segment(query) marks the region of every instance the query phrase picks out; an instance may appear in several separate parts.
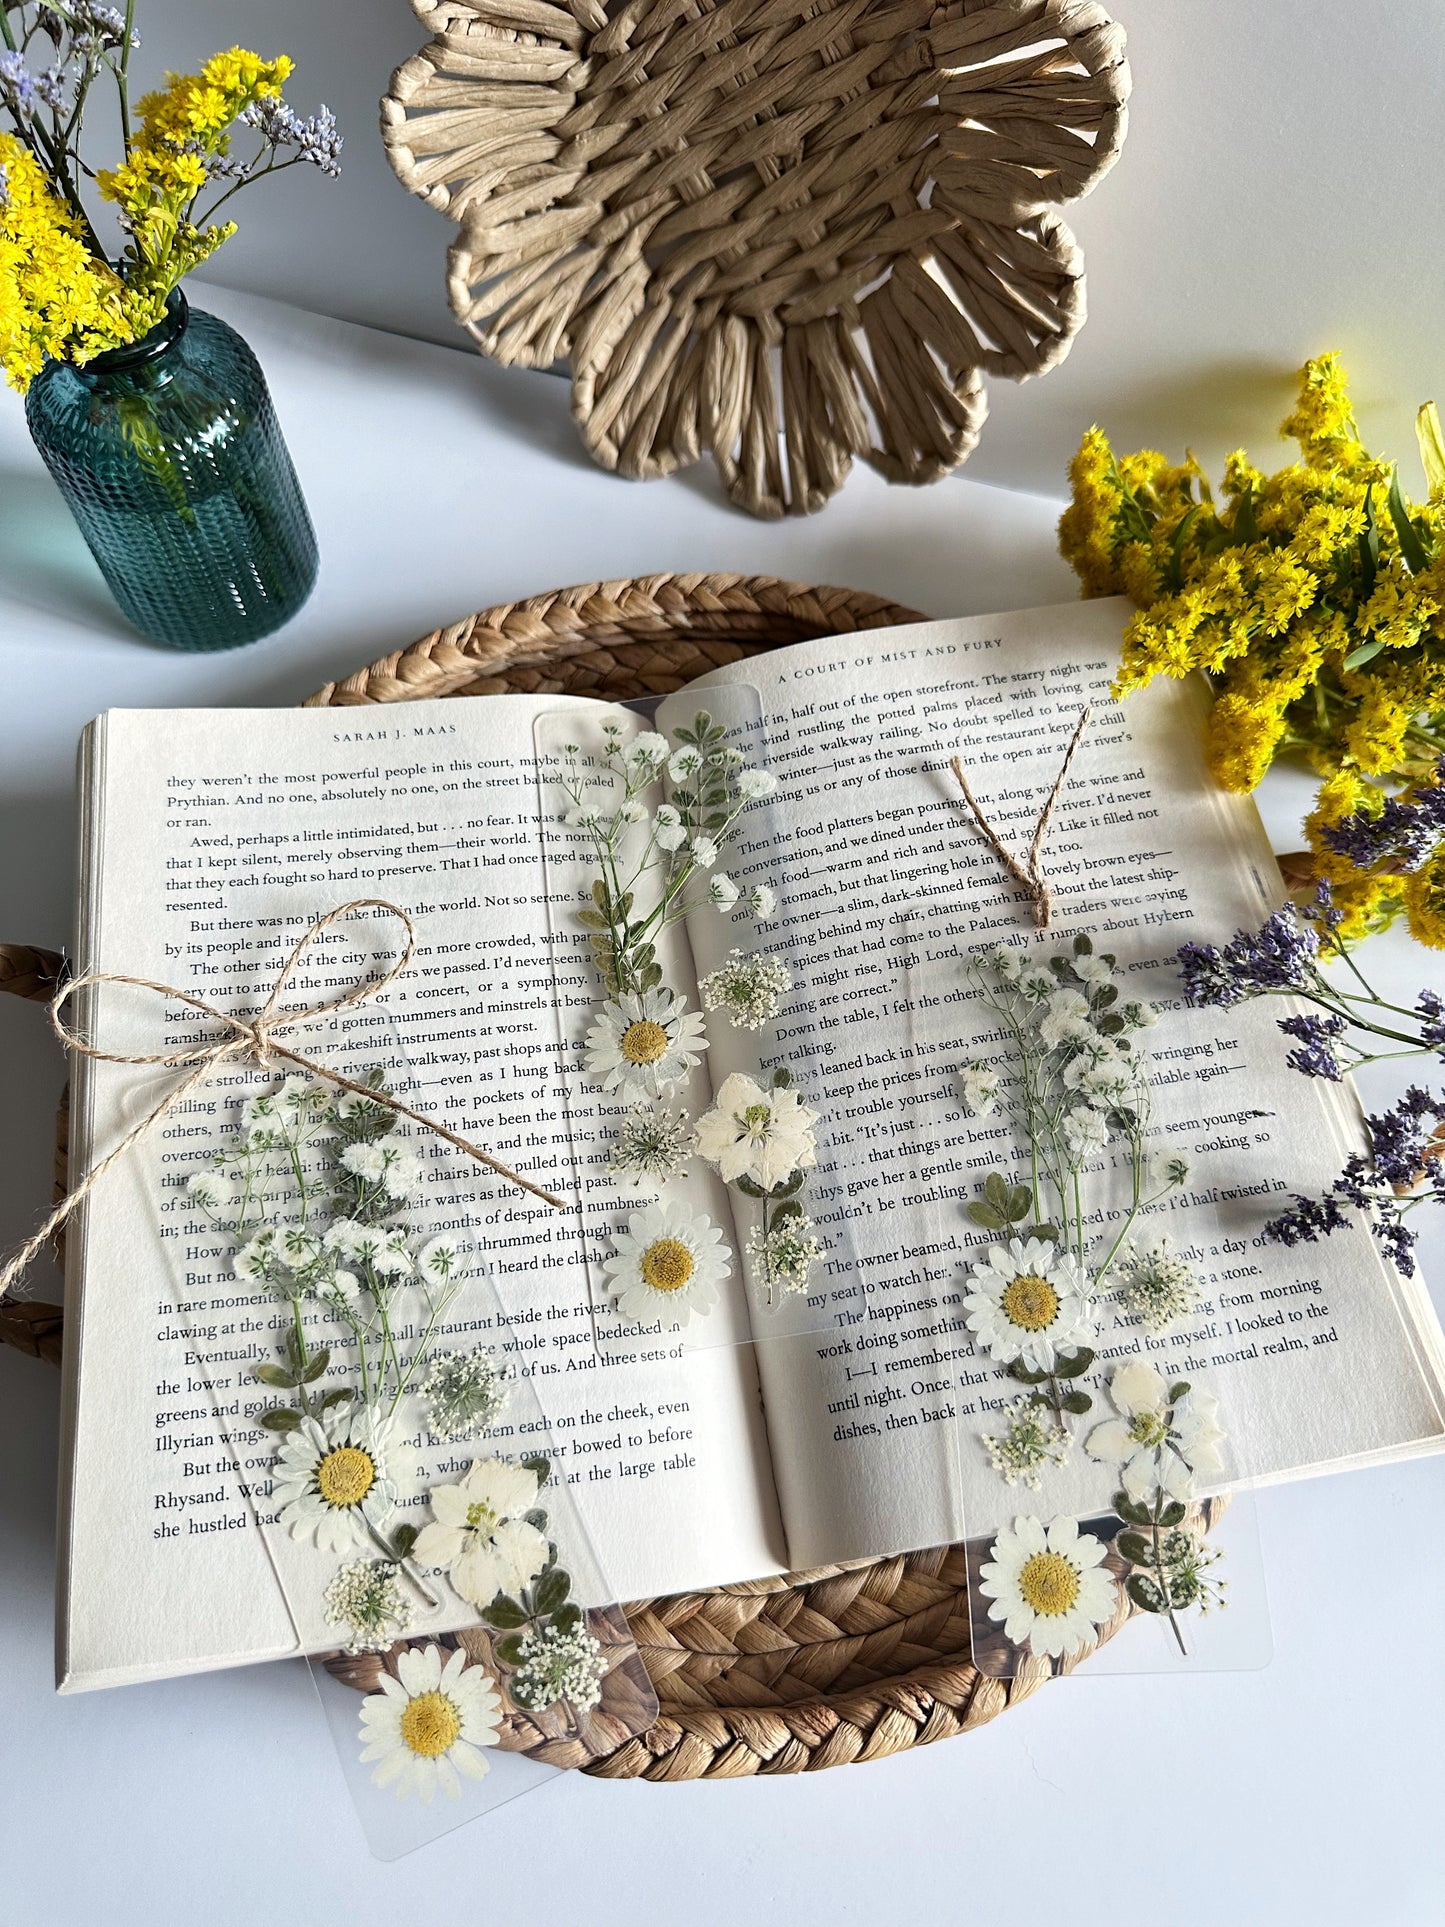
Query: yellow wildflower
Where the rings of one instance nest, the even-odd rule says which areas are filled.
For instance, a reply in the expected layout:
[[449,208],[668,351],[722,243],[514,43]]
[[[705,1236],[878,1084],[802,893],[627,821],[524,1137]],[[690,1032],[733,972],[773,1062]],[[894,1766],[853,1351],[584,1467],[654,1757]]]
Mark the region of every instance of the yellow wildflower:
[[1420,870],[1405,878],[1400,892],[1409,930],[1416,940],[1431,947],[1445,949],[1445,845],[1441,845]]
[[83,362],[129,338],[122,315],[120,280],[87,244],[82,223],[53,192],[46,174],[27,149],[12,135],[0,133],[0,168],[4,169],[5,193],[0,200],[0,365],[10,386],[23,393],[49,357]]

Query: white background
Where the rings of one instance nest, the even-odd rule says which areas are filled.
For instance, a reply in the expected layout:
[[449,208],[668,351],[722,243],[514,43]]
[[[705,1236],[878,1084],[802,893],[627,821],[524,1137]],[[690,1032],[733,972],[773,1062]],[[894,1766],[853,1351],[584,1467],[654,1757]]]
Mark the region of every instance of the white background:
[[[1417,475],[1411,424],[1415,406],[1442,388],[1441,264],[1445,259],[1445,194],[1441,194],[1440,103],[1445,94],[1445,7],[1432,0],[1115,0],[1111,9],[1127,28],[1135,84],[1129,137],[1119,163],[1091,198],[1064,213],[1086,248],[1091,318],[1064,367],[1023,387],[991,382],[992,420],[970,465],[976,477],[1054,492],[1082,430],[1097,418],[1123,446],[1192,447],[1211,464],[1244,439],[1268,449],[1305,357],[1330,347],[1344,352],[1366,441],[1396,451],[1409,487]],[[442,265],[455,225],[406,193],[390,173],[377,131],[377,103],[392,70],[429,38],[404,0],[140,0],[143,81],[239,41],[266,55],[288,50],[298,66],[287,92],[301,112],[323,99],[339,114],[347,141],[339,183],[300,168],[231,203],[242,229],[207,270],[221,281],[376,326],[447,341],[458,337],[445,300]],[[536,380],[517,373],[524,396]]]
[[[1049,1688],[981,1733],[866,1767],[775,1781],[664,1787],[563,1778],[498,1814],[391,1866],[369,1859],[303,1669],[281,1666],[61,1700],[50,1689],[57,1373],[0,1352],[0,1916],[23,1927],[185,1927],[283,1921],[375,1927],[407,1919],[622,1923],[929,1920],[1167,1921],[1180,1927],[1441,1923],[1441,1831],[1441,1461],[1297,1486],[1257,1500],[1278,1651],[1265,1671],[1180,1677],[1082,1677]],[[893,492],[860,473],[824,517],[789,527],[748,522],[694,478],[631,488],[596,472],[575,450],[561,384],[510,377],[468,357],[223,293],[195,293],[244,330],[264,362],[318,523],[324,561],[317,595],[288,631],[238,654],[189,658],[147,648],[124,628],[27,439],[18,402],[0,395],[0,911],[5,939],[62,946],[71,914],[74,740],[87,718],[110,704],[285,703],[462,612],[560,583],[660,569],[743,569],[866,586],[935,614],[965,614],[1070,597],[1074,582],[1052,551],[1057,502],[953,481],[923,493]],[[48,1197],[51,1130],[62,1070],[39,1008],[0,1000],[0,1246],[18,1241]],[[1439,971],[1438,960],[1387,944],[1381,958],[1398,990]],[[1284,847],[1298,793],[1276,785],[1269,802]],[[41,1269],[35,1295],[58,1289]]]

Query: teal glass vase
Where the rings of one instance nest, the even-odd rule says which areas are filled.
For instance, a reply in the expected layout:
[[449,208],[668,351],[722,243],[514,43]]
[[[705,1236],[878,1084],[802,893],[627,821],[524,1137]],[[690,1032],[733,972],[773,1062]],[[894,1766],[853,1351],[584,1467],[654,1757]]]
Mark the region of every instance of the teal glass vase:
[[314,531],[260,366],[243,338],[217,317],[190,308],[177,289],[159,326],[134,343],[102,354],[81,367],[50,360],[30,385],[25,402],[32,437],[77,522],[122,612],[145,636],[168,648],[191,651],[221,650],[251,642],[281,627],[304,604],[315,581],[318,557]]

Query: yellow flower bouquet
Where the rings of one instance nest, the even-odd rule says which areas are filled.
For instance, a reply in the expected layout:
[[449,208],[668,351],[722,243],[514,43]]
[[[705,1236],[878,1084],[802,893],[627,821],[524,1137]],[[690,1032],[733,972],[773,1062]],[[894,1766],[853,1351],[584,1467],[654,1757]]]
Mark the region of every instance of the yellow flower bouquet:
[[1279,753],[1301,753],[1324,779],[1307,826],[1317,875],[1330,883],[1345,938],[1358,937],[1404,914],[1417,939],[1445,948],[1445,841],[1421,864],[1359,868],[1339,848],[1338,825],[1378,816],[1393,795],[1421,796],[1438,783],[1445,737],[1445,453],[1434,404],[1421,408],[1417,426],[1429,495],[1423,504],[1406,498],[1393,465],[1361,446],[1338,356],[1326,353],[1305,365],[1297,406],[1280,429],[1299,443],[1300,459],[1266,476],[1239,450],[1227,460],[1219,500],[1192,454],[1176,465],[1154,450],[1116,456],[1102,430],[1091,427],[1070,467],[1072,499],[1060,522],[1060,549],[1079,575],[1085,596],[1125,593],[1138,605],[1126,631],[1117,691],[1125,695],[1162,674],[1178,677],[1203,668],[1216,688],[1206,750],[1215,778],[1232,791],[1252,790]]

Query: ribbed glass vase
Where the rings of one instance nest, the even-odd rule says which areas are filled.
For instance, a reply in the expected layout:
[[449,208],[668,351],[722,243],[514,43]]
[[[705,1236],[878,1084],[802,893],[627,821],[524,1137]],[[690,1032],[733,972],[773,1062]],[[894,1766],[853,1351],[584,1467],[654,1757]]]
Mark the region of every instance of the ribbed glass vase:
[[49,361],[30,386],[26,400],[28,427],[124,614],[143,634],[171,649],[202,651],[235,647],[271,633],[301,608],[314,584],[318,560],[314,531],[257,359],[241,336],[215,316],[191,309],[176,289],[161,323],[142,339],[79,366]]

